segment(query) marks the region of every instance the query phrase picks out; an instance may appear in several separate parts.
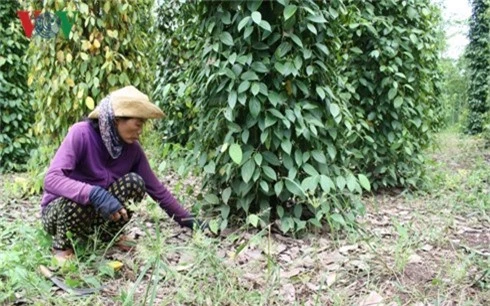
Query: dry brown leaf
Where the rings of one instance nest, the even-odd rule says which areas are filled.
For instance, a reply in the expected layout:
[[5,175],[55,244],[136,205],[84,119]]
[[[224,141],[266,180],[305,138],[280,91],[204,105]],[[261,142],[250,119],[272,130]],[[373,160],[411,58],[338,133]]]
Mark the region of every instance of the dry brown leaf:
[[334,263],[342,263],[346,261],[348,259],[347,258],[339,253],[339,251],[335,251],[331,253],[324,253],[318,254],[318,258],[319,258],[322,265],[325,266]]
[[306,256],[300,260],[301,266],[305,268],[311,268],[315,266],[315,262],[309,255],[307,256]]
[[288,279],[295,276],[300,274],[301,273],[305,271],[305,269],[303,268],[294,268],[287,271],[281,270],[280,273],[281,277],[284,278]]
[[337,279],[337,275],[334,271],[334,273],[331,273],[327,275],[327,277],[326,281],[327,287],[329,287],[334,284]]
[[410,254],[408,261],[408,263],[421,263],[422,261],[422,257],[415,253],[411,255]]
[[365,271],[369,269],[369,265],[365,262],[361,260],[353,260],[347,263],[349,264],[347,265],[355,267],[359,270]]
[[312,291],[318,291],[320,288],[321,287],[317,285],[309,282],[307,283],[306,284],[306,285],[308,288],[309,289]]
[[285,252],[286,253],[290,255],[292,259],[297,259],[299,257],[300,249],[299,247],[292,247],[291,249]]
[[334,264],[330,264],[326,266],[325,267],[326,270],[335,271],[339,270],[341,266],[338,264],[332,263]]
[[357,250],[359,246],[358,244],[354,244],[352,245],[347,245],[340,248],[339,249],[338,251],[343,254],[347,254],[351,251]]
[[285,244],[279,243],[276,248],[276,253],[279,254],[283,252],[288,248]]
[[283,296],[285,300],[292,304],[295,300],[296,296],[296,292],[294,286],[291,284],[286,284],[282,286],[281,290],[282,296]]
[[383,297],[378,294],[377,292],[373,291],[367,296],[360,301],[359,306],[380,306],[385,305],[381,302],[383,302]]

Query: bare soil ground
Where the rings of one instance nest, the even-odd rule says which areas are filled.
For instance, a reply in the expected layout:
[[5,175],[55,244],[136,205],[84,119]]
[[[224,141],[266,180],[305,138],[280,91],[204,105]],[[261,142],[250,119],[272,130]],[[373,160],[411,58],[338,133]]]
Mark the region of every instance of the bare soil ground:
[[[381,193],[365,197],[367,214],[359,218],[360,229],[335,235],[324,232],[315,232],[299,237],[284,236],[273,228],[261,231],[244,228],[227,229],[217,237],[207,237],[201,234],[192,235],[189,231],[177,227],[162,213],[155,209],[139,208],[127,228],[126,233],[139,241],[136,249],[126,254],[112,248],[95,260],[119,260],[125,265],[112,277],[103,276],[93,265],[84,266],[83,261],[88,255],[82,256],[75,274],[80,276],[95,275],[105,287],[102,292],[92,297],[72,300],[69,294],[52,287],[51,304],[142,305],[151,300],[154,305],[410,305],[490,305],[490,186],[490,153],[478,141],[449,134],[441,136],[441,148],[430,153],[428,168],[434,190]],[[6,223],[20,221],[39,229],[38,197],[20,198],[7,195],[0,202],[0,230],[8,229]],[[37,304],[45,297],[20,290],[10,302],[20,304]],[[17,176],[1,177],[0,194],[12,194],[8,190]],[[174,174],[163,179],[174,191],[178,181]],[[195,188],[193,180],[183,180],[184,188]],[[0,236],[1,246],[7,248],[7,239],[16,240]],[[49,256],[49,248],[44,248],[44,257]]]

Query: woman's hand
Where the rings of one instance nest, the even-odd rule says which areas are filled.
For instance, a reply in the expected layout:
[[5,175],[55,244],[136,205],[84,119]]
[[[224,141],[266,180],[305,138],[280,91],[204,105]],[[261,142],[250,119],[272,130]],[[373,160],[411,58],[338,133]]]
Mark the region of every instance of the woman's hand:
[[115,221],[120,220],[121,216],[127,220],[127,212],[119,201],[106,190],[103,188],[98,186],[94,186],[91,191],[89,197],[90,201],[95,208],[98,213],[101,214],[104,219],[109,220]]
[[110,220],[114,222],[115,222],[123,218],[124,221],[128,221],[129,220],[127,212],[125,208],[122,208],[122,209],[116,212],[110,216]]

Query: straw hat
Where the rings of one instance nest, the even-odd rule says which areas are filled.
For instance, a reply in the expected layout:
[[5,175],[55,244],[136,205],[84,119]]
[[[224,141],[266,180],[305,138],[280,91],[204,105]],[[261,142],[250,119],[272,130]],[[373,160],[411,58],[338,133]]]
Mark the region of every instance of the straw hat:
[[[161,109],[149,101],[148,97],[133,86],[128,86],[112,92],[110,95],[110,99],[115,117],[129,117],[147,119],[163,118],[165,115]],[[99,117],[99,107],[97,107],[89,114],[88,118],[94,119]]]

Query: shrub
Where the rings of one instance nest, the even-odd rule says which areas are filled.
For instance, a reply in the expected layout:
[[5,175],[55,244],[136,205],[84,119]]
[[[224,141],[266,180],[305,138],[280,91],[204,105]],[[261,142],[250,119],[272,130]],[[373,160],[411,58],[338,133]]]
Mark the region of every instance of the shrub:
[[27,84],[27,64],[24,57],[28,46],[28,41],[24,34],[17,16],[17,11],[20,7],[19,2],[15,1],[0,1],[0,36],[2,40],[0,47],[0,155],[0,172],[13,170],[14,171],[24,170],[26,161],[29,156],[29,152],[34,143],[32,136],[32,132],[30,128],[33,120],[33,112],[31,107],[32,99]]
[[[205,185],[212,192],[204,197],[211,207],[220,209],[223,229],[231,213],[247,216],[247,221],[253,225],[265,225],[278,218],[283,232],[301,230],[310,225],[321,227],[324,220],[336,229],[349,224],[362,209],[355,195],[361,194],[362,188],[370,190],[369,177],[376,186],[413,186],[421,173],[421,152],[430,142],[430,133],[438,128],[438,86],[437,56],[439,51],[437,10],[427,1],[407,1],[403,6],[394,1],[361,2],[355,1],[283,1],[219,1],[183,4],[180,19],[194,21],[181,23],[183,37],[199,37],[191,48],[191,55],[185,72],[190,84],[197,84],[189,90],[197,112],[197,130],[190,137],[198,163],[205,173]],[[172,82],[168,88],[177,88],[177,82]],[[177,125],[189,125],[190,121],[182,121]]]

